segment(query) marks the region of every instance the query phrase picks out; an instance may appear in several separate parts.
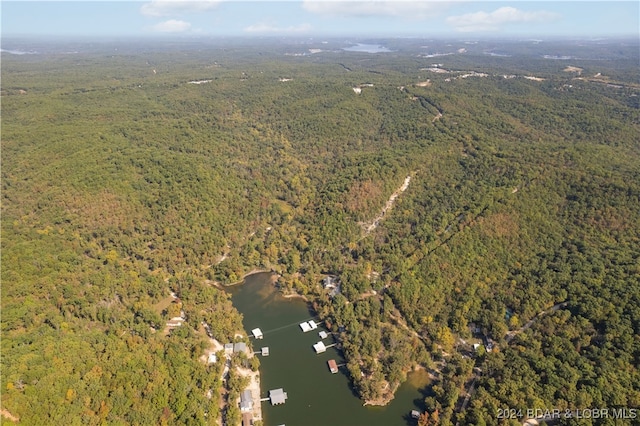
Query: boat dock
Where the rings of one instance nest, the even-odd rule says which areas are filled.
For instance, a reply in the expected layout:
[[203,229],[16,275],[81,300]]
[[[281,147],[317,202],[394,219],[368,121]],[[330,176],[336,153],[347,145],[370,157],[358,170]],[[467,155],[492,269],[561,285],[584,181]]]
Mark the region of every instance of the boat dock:
[[299,324],[299,325],[303,332],[305,332],[305,333],[309,331],[314,330],[318,328],[318,325],[312,320],[305,322]]
[[333,347],[337,345],[337,343],[329,344],[331,345],[326,345],[321,341],[320,341],[313,345],[314,350],[318,353],[318,354],[326,351],[326,349]]

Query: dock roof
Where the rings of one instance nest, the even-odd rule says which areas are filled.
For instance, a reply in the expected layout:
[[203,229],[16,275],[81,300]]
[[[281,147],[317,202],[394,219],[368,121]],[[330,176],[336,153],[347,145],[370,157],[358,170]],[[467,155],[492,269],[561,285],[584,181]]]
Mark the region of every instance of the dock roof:
[[303,332],[305,332],[305,333],[311,330],[310,326],[309,326],[308,322],[304,322],[300,324],[300,326]]
[[326,347],[322,341],[320,341],[313,345],[313,347],[317,354],[318,353],[322,353],[326,351]]
[[286,392],[284,392],[282,388],[278,388],[280,389],[270,390],[269,392],[269,396],[272,405],[277,405],[284,404],[288,396]]

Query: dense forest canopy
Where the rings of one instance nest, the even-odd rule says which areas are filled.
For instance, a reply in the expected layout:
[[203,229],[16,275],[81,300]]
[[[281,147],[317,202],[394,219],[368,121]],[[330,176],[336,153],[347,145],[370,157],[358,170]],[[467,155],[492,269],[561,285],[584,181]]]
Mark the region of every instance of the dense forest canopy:
[[[31,55],[2,54],[2,407],[25,424],[216,424],[218,409],[219,371],[199,360],[207,344],[203,321],[218,340],[231,341],[243,325],[227,294],[213,284],[235,282],[252,269],[276,270],[283,291],[302,293],[339,336],[355,391],[367,402],[386,401],[414,366],[426,367],[433,375],[420,424],[499,424],[499,408],[638,408],[640,404],[640,77],[638,40],[522,42],[397,39],[364,41],[386,45],[388,53],[347,52],[345,40],[311,41],[265,39],[208,41],[47,43],[29,40],[7,41]],[[165,334],[165,322],[183,310],[187,324]],[[321,285],[327,274],[338,278],[341,292],[331,296]],[[394,193],[393,205],[373,227],[367,229]],[[605,418],[584,423],[609,424]]]

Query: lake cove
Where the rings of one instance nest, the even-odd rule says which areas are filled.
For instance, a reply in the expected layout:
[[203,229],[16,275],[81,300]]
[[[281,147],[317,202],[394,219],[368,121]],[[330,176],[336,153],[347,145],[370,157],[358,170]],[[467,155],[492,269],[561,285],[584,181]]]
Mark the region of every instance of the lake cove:
[[[351,390],[345,367],[339,367],[338,374],[331,374],[327,362],[334,358],[339,366],[345,362],[335,347],[330,347],[324,353],[316,354],[312,346],[320,340],[319,332],[325,330],[322,325],[304,334],[298,324],[315,318],[307,303],[297,298],[284,298],[271,283],[271,273],[258,273],[246,277],[243,284],[229,288],[234,306],[242,313],[244,326],[247,332],[259,326],[264,334],[264,339],[252,341],[254,351],[260,351],[260,347],[269,347],[269,356],[261,358],[261,397],[268,397],[269,390],[281,388],[289,395],[284,405],[272,406],[268,401],[262,402],[264,424],[268,426],[284,424],[288,426],[367,425],[394,426],[416,425],[416,420],[410,418],[411,410],[423,410],[424,395],[420,390],[424,388],[428,381],[427,373],[422,370],[410,374],[408,380],[398,390],[394,399],[385,407],[363,407],[363,402]],[[327,345],[334,342],[330,335],[322,341]]]

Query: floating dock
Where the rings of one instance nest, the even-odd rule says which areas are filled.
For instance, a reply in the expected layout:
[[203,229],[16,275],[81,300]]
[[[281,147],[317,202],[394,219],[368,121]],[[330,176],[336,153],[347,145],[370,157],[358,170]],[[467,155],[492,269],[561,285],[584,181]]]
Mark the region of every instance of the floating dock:
[[318,327],[318,325],[312,320],[305,322],[299,324],[300,328],[301,326],[302,331],[306,333],[306,332],[317,329]]
[[253,337],[256,339],[263,339],[263,334],[260,328],[256,328],[252,330]]
[[271,402],[272,405],[280,405],[285,403],[288,396],[286,392],[284,392],[282,388],[278,388],[280,389],[270,390],[269,393],[269,398]]
[[328,361],[328,365],[331,372],[332,373],[334,374],[338,372],[338,367],[335,360],[333,359],[332,359]]
[[328,333],[325,331],[320,331],[319,334],[320,338],[323,339],[327,338],[328,337]]
[[317,354],[322,353],[326,351],[326,347],[322,341],[320,341],[313,345],[314,350],[315,350]]
[[261,350],[261,355],[264,356],[269,356],[269,347],[262,347]]

